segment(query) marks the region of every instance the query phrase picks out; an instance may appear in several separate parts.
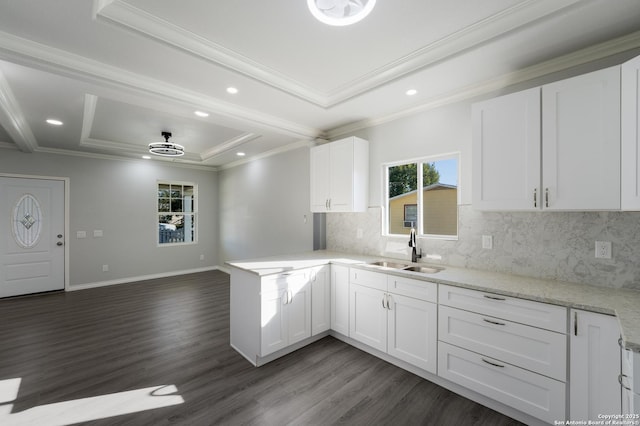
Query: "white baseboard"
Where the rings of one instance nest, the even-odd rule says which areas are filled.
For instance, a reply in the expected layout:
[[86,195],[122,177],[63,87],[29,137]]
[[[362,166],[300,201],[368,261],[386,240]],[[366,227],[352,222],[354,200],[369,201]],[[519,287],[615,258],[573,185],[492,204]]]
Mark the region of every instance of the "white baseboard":
[[74,285],[70,285],[65,288],[65,291],[74,291],[107,286],[129,283],[148,280],[176,276],[209,271],[216,270],[221,270],[222,272],[229,273],[225,269],[218,266],[209,266],[211,267],[206,267],[184,270],[166,272],[133,277],[89,283]]

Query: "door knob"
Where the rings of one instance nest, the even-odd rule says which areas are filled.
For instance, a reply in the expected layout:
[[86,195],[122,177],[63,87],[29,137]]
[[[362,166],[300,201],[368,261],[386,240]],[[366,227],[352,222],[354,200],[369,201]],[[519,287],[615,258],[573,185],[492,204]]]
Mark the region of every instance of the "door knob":
[[61,238],[64,236],[62,234],[58,234],[57,237],[57,238]]
[[63,242],[59,241],[58,243],[57,241],[57,246],[62,246],[63,244]]

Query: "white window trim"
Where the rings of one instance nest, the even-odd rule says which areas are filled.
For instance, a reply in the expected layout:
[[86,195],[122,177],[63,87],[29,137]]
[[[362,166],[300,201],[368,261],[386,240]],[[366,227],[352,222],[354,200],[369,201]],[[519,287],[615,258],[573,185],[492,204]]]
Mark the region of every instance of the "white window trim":
[[[159,247],[170,247],[194,245],[198,243],[199,237],[199,216],[198,212],[199,208],[199,202],[198,185],[193,182],[170,180],[166,180],[157,180],[155,187],[156,194],[155,199],[155,224],[156,246]],[[159,216],[161,212],[158,211],[158,186],[161,184],[176,185],[189,186],[193,186],[194,190],[194,208],[193,215],[195,222],[194,240],[190,242],[166,243],[160,243],[159,238],[158,226],[159,222]]]
[[[382,164],[382,228],[382,235],[388,237],[408,237],[404,234],[393,234],[389,233],[389,214],[388,210],[389,200],[389,192],[388,169],[391,167],[413,163],[424,163],[433,162],[455,158],[457,161],[457,179],[458,183],[457,188],[457,206],[458,206],[456,235],[448,235],[424,234],[422,207],[423,207],[423,191],[417,191],[418,215],[417,237],[425,239],[457,241],[459,238],[459,207],[461,204],[461,156],[459,151],[452,152],[431,156],[419,157],[403,160],[390,162]],[[422,187],[422,173],[418,173],[418,188]]]

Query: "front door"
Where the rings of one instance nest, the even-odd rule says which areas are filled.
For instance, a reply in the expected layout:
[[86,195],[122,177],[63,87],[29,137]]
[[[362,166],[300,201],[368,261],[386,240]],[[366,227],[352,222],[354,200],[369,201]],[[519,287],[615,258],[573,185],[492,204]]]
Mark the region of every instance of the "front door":
[[0,177],[0,297],[4,297],[64,289],[65,264],[64,231],[64,182],[56,180]]

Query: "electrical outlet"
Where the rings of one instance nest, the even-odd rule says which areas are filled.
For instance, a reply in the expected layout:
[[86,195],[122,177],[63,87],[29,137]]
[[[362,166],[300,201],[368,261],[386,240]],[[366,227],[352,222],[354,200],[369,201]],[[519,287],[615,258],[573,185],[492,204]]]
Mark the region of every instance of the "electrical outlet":
[[107,264],[103,265],[102,266],[102,271],[104,272],[108,272],[109,270],[109,265],[105,265]]
[[609,241],[595,241],[595,257],[603,259],[612,259],[612,243]]
[[493,237],[490,235],[482,235],[482,248],[485,249],[492,249],[493,247]]
[[361,228],[357,228],[356,237],[358,239],[362,239],[363,237],[363,229]]

